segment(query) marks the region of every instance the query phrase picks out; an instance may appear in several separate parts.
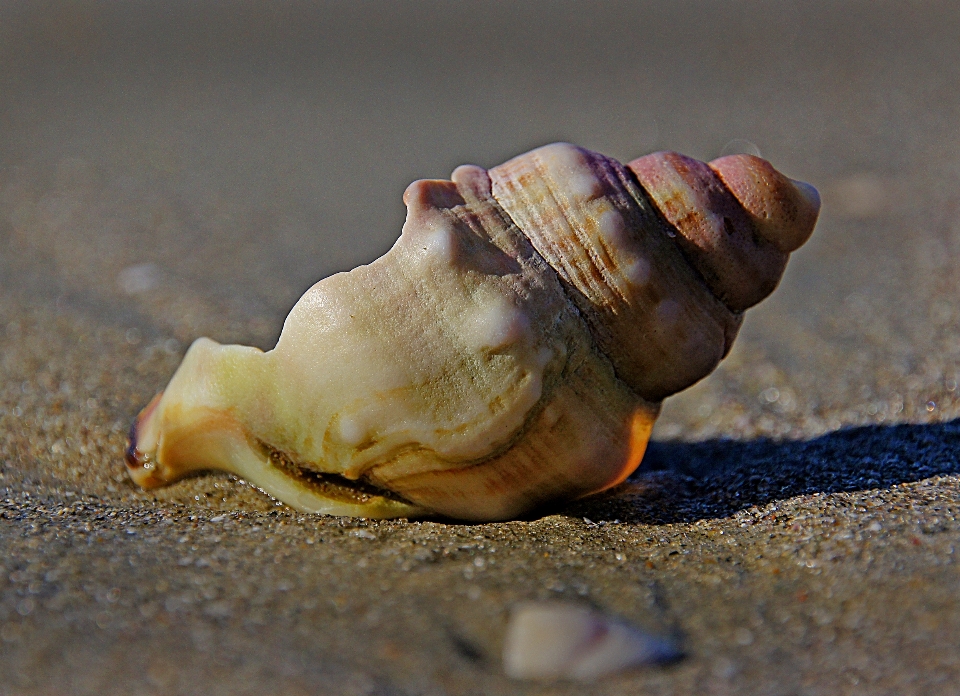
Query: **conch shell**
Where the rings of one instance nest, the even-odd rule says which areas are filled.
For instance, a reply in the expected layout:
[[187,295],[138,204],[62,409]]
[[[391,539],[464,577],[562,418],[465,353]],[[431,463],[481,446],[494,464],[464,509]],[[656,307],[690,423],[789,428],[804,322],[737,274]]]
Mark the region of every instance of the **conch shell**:
[[790,254],[810,237],[820,208],[815,188],[786,178],[761,158],[745,155],[724,157],[707,164],[673,153],[654,153],[625,165],[599,154],[563,142],[535,149],[491,170],[461,165],[448,180],[416,180],[403,195],[408,214],[401,235],[390,251],[372,263],[319,281],[300,299],[286,319],[277,346],[270,351],[197,339],[169,384],[139,415],[131,430],[126,462],[133,481],[148,489],[197,470],[220,469],[234,473],[300,511],[372,517],[436,514],[468,520],[510,519],[546,502],[580,497],[621,483],[639,464],[662,400],[709,374],[729,350],[745,311],[775,289]]

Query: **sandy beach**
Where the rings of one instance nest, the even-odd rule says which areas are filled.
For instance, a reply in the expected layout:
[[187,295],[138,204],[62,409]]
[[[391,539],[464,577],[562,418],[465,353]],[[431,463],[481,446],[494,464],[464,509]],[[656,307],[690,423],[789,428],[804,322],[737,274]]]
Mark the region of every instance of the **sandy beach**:
[[[960,9],[946,2],[712,3],[275,3],[13,4],[0,8],[0,694],[424,694],[747,694],[953,694],[960,679],[960,65]],[[201,475],[146,493],[130,483],[122,465],[126,434],[133,417],[170,378],[190,343],[199,337],[271,348],[289,308],[315,280],[377,258],[393,244],[404,220],[403,189],[416,178],[444,178],[463,162],[491,167],[536,145],[567,140],[625,161],[655,150],[676,150],[704,160],[742,151],[757,154],[821,190],[824,206],[814,237],[793,257],[776,294],[749,312],[734,351],[711,377],[667,401],[641,469],[611,492],[510,522],[468,525],[436,520],[382,522],[298,514],[227,474]],[[560,599],[596,608],[682,645],[683,659],[612,676],[591,685],[510,681],[500,659],[508,613],[520,601]]]

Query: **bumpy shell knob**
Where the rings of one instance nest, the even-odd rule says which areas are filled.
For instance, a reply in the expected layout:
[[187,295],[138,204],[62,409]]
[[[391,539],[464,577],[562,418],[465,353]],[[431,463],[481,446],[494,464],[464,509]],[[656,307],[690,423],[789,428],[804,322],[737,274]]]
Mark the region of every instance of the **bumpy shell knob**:
[[729,350],[745,310],[775,289],[789,254],[811,235],[820,206],[814,188],[785,178],[759,157],[733,156],[706,164],[672,153],[652,154],[625,165],[598,154],[564,143],[538,148],[490,170],[464,165],[450,179],[414,181],[403,195],[408,212],[401,236],[390,251],[374,263],[324,279],[306,293],[289,314],[275,350],[267,352],[198,339],[165,390],[146,407],[132,426],[126,461],[131,476],[143,487],[159,486],[200,468],[234,471],[269,494],[302,511],[380,517],[438,514],[475,521],[510,518],[547,502],[578,497],[620,483],[640,462],[662,399],[706,376]]

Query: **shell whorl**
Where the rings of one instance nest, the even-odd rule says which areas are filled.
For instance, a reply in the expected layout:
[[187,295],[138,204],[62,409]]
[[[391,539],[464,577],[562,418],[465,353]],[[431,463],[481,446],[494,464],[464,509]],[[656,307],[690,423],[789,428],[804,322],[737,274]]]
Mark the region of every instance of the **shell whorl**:
[[820,205],[814,188],[788,180],[762,159],[749,156],[725,157],[708,164],[673,153],[654,153],[624,165],[611,158],[565,143],[556,143],[526,153],[490,170],[493,196],[556,273],[586,321],[600,349],[611,360],[618,376],[643,398],[657,402],[708,375],[728,351],[742,321],[742,311],[762,300],[776,287],[790,253],[811,235]]

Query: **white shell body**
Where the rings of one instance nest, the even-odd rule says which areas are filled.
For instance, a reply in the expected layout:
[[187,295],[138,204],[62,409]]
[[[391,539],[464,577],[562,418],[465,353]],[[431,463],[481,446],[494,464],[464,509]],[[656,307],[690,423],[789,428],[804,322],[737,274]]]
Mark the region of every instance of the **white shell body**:
[[576,497],[620,483],[640,462],[661,399],[708,374],[728,350],[742,319],[705,285],[635,176],[615,160],[563,143],[537,149],[489,171],[469,165],[458,168],[449,180],[420,180],[403,194],[409,212],[400,238],[387,254],[368,265],[324,279],[307,291],[288,315],[276,348],[267,352],[200,339],[192,347],[164,392],[135,421],[126,463],[140,485],[159,485],[201,468],[231,470],[299,510],[370,516],[397,516],[432,512],[467,519],[505,519],[552,500]]

